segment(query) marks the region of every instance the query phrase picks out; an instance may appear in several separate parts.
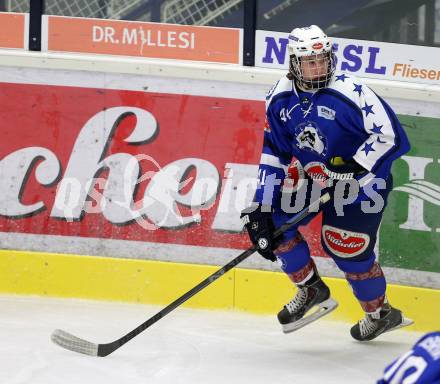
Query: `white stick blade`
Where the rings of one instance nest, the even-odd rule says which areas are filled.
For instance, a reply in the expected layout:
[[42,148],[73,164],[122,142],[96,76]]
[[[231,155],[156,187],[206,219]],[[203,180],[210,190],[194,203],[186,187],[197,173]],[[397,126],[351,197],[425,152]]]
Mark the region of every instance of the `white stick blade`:
[[51,338],[52,342],[64,348],[75,352],[84,354],[92,356],[98,356],[98,345],[82,339],[62,330],[57,329],[52,333]]

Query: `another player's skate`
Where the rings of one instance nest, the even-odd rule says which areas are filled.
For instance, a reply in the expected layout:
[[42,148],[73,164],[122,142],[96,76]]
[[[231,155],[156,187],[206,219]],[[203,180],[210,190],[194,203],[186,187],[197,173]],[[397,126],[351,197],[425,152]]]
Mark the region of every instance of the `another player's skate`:
[[387,302],[379,313],[368,314],[355,325],[351,329],[351,334],[354,339],[361,341],[367,341],[372,340],[381,334],[387,332],[406,326],[413,324],[413,320],[404,317],[401,311],[392,307]]
[[[322,280],[318,277],[319,279],[310,284],[298,285],[298,290],[293,300],[286,304],[282,310],[278,314],[278,319],[282,326],[284,333],[290,333],[324,316],[334,310],[338,305],[338,303],[330,297],[330,290]],[[308,315],[308,312],[315,307],[316,310]]]

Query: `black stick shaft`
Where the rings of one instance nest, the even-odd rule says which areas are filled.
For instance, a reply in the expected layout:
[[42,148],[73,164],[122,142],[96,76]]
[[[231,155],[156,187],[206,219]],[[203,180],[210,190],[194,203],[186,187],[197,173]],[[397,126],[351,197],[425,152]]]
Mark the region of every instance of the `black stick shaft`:
[[[255,246],[252,247],[243,252],[227,264],[204,280],[163,309],[155,315],[143,323],[121,338],[111,343],[98,345],[98,356],[106,356],[122,346],[146,329],[158,321],[192,297],[222,276],[227,272],[243,261],[259,249]],[[317,201],[305,208],[275,231],[274,236],[276,238],[310,214],[317,211],[319,206],[327,202],[330,198],[328,194],[325,194]]]

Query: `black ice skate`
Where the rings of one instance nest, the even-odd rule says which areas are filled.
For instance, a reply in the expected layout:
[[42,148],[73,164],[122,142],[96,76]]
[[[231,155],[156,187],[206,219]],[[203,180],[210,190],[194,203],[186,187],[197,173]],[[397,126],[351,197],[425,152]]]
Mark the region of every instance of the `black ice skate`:
[[[330,290],[322,280],[318,277],[319,279],[310,284],[298,285],[298,290],[293,300],[286,304],[282,310],[278,314],[278,319],[282,326],[284,333],[289,333],[295,331],[333,311],[338,305],[338,303],[330,297]],[[318,308],[311,314],[306,314],[315,306]]]
[[355,325],[351,329],[351,334],[354,339],[361,341],[367,341],[372,340],[381,334],[387,332],[412,324],[413,320],[404,317],[401,311],[392,307],[386,303],[380,312],[376,313],[368,314]]

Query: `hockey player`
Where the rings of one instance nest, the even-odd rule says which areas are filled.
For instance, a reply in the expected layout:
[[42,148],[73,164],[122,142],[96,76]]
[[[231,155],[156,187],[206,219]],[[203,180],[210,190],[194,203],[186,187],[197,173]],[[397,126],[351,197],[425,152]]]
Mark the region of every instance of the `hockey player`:
[[373,253],[377,232],[392,184],[391,163],[409,150],[409,143],[405,134],[390,106],[354,76],[334,72],[336,63],[330,40],[318,26],[313,26],[295,29],[289,34],[288,50],[290,57],[289,73],[275,84],[266,96],[266,119],[263,148],[259,168],[259,184],[252,206],[244,210],[241,216],[253,243],[259,246],[259,254],[272,261],[279,260],[283,270],[298,288],[296,295],[277,315],[285,333],[291,332],[325,315],[336,308],[337,304],[330,296],[330,290],[321,279],[310,255],[308,246],[296,228],[285,233],[282,239],[273,239],[273,230],[288,219],[292,211],[286,208],[282,186],[292,159],[296,159],[294,173],[305,175],[305,181],[316,180],[300,188],[291,197],[297,201],[301,191],[307,190],[306,202],[311,202],[318,181],[334,195],[333,202],[323,206],[322,246],[344,273],[365,313],[365,317],[352,327],[351,334],[357,340],[370,340],[387,331],[409,324],[400,311],[387,303],[385,276]]
[[425,335],[417,341],[412,349],[397,359],[385,369],[383,377],[377,384],[402,384],[406,383],[417,384],[440,384],[440,332],[433,332]]

